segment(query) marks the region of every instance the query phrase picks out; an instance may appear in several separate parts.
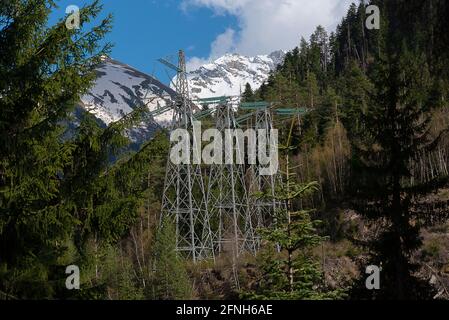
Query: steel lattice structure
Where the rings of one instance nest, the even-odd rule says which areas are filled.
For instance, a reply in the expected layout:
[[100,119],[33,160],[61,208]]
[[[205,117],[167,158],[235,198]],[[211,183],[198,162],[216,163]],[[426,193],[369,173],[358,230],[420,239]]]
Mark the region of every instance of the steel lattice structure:
[[[266,227],[273,223],[276,213],[280,210],[285,208],[285,204],[282,202],[275,199],[276,188],[282,184],[282,179],[279,172],[273,175],[260,175],[260,164],[252,164],[249,168],[249,182],[250,205],[256,212],[254,216],[257,217],[256,226],[258,227]],[[269,146],[270,140],[268,136],[273,126],[272,115],[268,106],[260,105],[256,105],[256,110],[254,113],[254,122],[252,123],[252,127],[257,130],[263,128],[267,135],[266,140],[267,145],[265,150],[269,150]],[[261,197],[257,195],[262,194],[262,193],[269,196]]]
[[[232,252],[232,256],[237,256],[246,251],[256,254],[258,246],[258,241],[255,230],[254,224],[255,220],[252,216],[253,211],[250,207],[245,178],[245,165],[237,163],[236,158],[239,153],[243,151],[244,145],[240,145],[241,141],[235,139],[232,147],[227,150],[223,142],[221,146],[222,154],[222,162],[211,165],[208,184],[207,197],[207,201],[213,228],[214,241],[215,249],[218,254],[225,252]],[[236,123],[232,106],[229,102],[221,104],[215,109],[215,128],[220,132],[221,136],[230,141],[234,140],[229,129],[236,129]]]
[[[285,205],[274,198],[276,187],[283,182],[279,173],[272,175],[262,175],[260,163],[241,163],[228,159],[237,157],[245,146],[244,142],[228,137],[233,142],[231,151],[226,151],[226,142],[221,144],[223,160],[208,167],[207,182],[207,190],[205,189],[204,174],[200,164],[174,164],[168,156],[162,202],[161,221],[165,218],[172,218],[176,225],[176,249],[195,261],[212,258],[217,254],[231,251],[234,258],[246,251],[256,254],[260,244],[256,232],[256,228],[269,226],[275,219],[276,210],[285,209]],[[225,140],[232,130],[238,127],[240,123],[252,121],[248,128],[257,130],[264,129],[266,146],[256,146],[265,150],[270,150],[270,133],[273,126],[270,102],[241,103],[239,108],[253,111],[236,119],[232,104],[232,98],[222,97],[199,99],[201,105],[217,105],[215,109],[207,109],[193,114],[194,103],[190,100],[188,86],[184,52],[180,50],[178,67],[163,59],[158,60],[163,64],[177,71],[176,84],[177,99],[174,104],[153,112],[156,113],[174,109],[170,130],[185,129],[193,140],[197,135],[193,133],[194,121],[212,115],[215,119],[215,127]],[[277,109],[276,113],[281,116],[299,115],[307,111],[302,109]],[[195,145],[201,145],[201,141],[190,141],[190,150],[194,150]],[[171,142],[169,153],[172,149],[176,142]],[[260,194],[268,195],[261,198]]]
[[[187,258],[191,258],[195,262],[202,259],[214,258],[214,252],[213,241],[208,210],[206,202],[206,196],[201,167],[199,164],[175,164],[171,161],[170,155],[167,160],[165,181],[163,193],[162,205],[161,220],[167,217],[173,218],[176,225],[176,245],[178,252],[184,253]],[[177,68],[176,88],[177,96],[176,102],[173,108],[173,117],[171,127],[171,131],[180,128],[187,130],[194,140],[196,135],[192,134],[194,117],[193,116],[192,104],[189,95],[184,51],[179,51],[179,64]],[[169,151],[171,150],[174,143],[171,143]],[[193,144],[191,140],[191,148]]]

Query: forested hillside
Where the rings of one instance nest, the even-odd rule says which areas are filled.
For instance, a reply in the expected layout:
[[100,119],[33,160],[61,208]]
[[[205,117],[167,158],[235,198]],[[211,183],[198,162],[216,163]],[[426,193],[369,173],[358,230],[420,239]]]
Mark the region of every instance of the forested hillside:
[[[381,265],[383,289],[373,296],[380,298],[429,298],[433,296],[427,280],[417,275],[425,268],[424,257],[417,257],[423,245],[423,231],[435,225],[447,230],[448,204],[447,192],[448,128],[447,92],[448,88],[447,67],[447,29],[443,21],[448,9],[445,1],[370,1],[381,9],[381,30],[369,30],[365,28],[366,15],[365,4],[353,4],[335,32],[328,33],[319,25],[308,42],[303,38],[299,46],[287,54],[285,62],[254,95],[248,90],[246,99],[258,99],[278,102],[284,106],[308,107],[311,111],[296,129],[295,136],[297,147],[294,153],[299,168],[297,173],[301,181],[319,181],[322,186],[321,196],[314,198],[311,204],[317,207],[325,220],[337,218],[328,216],[328,212],[351,212],[362,219],[364,232],[345,236],[359,248],[363,275],[366,264]],[[364,298],[370,294],[362,280],[359,287],[352,285],[350,291],[353,298]],[[436,249],[435,257],[444,251],[443,265],[437,265],[436,269],[447,268],[447,248],[443,241]],[[329,228],[335,228],[335,224],[328,220]],[[338,230],[328,230],[334,236]]]
[[[52,0],[12,0],[0,2],[0,299],[434,299],[449,299],[449,113],[447,96],[449,89],[449,3],[445,0],[372,0],[381,9],[380,29],[367,30],[365,3],[353,4],[335,31],[318,26],[310,39],[298,39],[298,47],[287,53],[284,61],[263,85],[255,91],[248,85],[242,97],[246,101],[272,101],[277,107],[308,108],[307,115],[287,120],[274,119],[280,131],[280,162],[285,184],[277,193],[277,198],[288,204],[272,226],[258,230],[264,240],[257,256],[243,255],[237,260],[223,254],[214,261],[190,262],[176,252],[175,227],[171,221],[160,221],[161,203],[169,144],[167,131],[162,130],[135,152],[130,152],[126,131],[145,120],[145,106],[137,106],[127,117],[103,127],[87,112],[70,137],[65,134],[76,106],[95,81],[95,68],[111,47],[102,40],[112,27],[112,16],[107,16],[97,27],[91,24],[104,14],[98,0],[81,9],[81,29],[66,29],[64,20],[53,26],[48,26],[49,15],[55,7]],[[381,266],[381,290],[367,290],[365,267],[369,265]],[[81,290],[66,290],[67,265],[78,265],[81,271]]]

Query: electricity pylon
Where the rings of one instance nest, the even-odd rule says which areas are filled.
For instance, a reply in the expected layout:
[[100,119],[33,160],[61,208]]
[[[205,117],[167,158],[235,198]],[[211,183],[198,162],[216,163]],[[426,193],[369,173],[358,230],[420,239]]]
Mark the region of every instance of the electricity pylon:
[[[250,206],[256,213],[252,216],[255,218],[254,223],[257,228],[266,227],[274,222],[276,213],[280,210],[284,208],[284,204],[280,201],[275,199],[276,190],[282,183],[280,172],[270,175],[261,175],[261,165],[257,163],[249,166],[248,174],[249,176],[249,192]],[[270,150],[270,133],[273,128],[272,116],[270,110],[270,103],[264,102],[257,102],[253,103],[242,103],[240,107],[247,110],[254,110],[253,115],[252,128],[256,130],[262,129],[266,136],[264,140],[266,141],[266,146],[257,145],[264,150]]]
[[[213,241],[208,210],[206,203],[206,196],[200,164],[186,163],[176,164],[171,161],[170,154],[167,161],[162,203],[161,221],[167,217],[174,219],[176,226],[176,250],[183,253],[195,262],[203,259],[214,258]],[[180,50],[178,68],[167,61],[160,59],[161,62],[177,71],[176,84],[177,97],[173,109],[173,117],[170,130],[185,129],[191,138],[190,145],[190,150],[194,150],[195,142],[201,143],[201,141],[192,141],[196,138],[193,132],[193,116],[192,103],[189,97],[189,93],[184,52]],[[171,141],[169,153],[175,143]]]
[[253,223],[252,212],[253,212],[249,206],[249,201],[245,179],[245,167],[244,163],[238,163],[237,158],[241,155],[244,161],[243,149],[244,147],[238,139],[234,139],[233,134],[236,125],[233,108],[229,101],[225,101],[217,106],[215,110],[215,127],[218,131],[225,141],[232,142],[232,146],[222,143],[219,147],[221,150],[221,161],[212,164],[210,168],[208,186],[207,201],[210,214],[213,232],[215,249],[218,254],[225,252],[231,252],[234,258],[246,251],[255,254],[258,246],[258,241]]

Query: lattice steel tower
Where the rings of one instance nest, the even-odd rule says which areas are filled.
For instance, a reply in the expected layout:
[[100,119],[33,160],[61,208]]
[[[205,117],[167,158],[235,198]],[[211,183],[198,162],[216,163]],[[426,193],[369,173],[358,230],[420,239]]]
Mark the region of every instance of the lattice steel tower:
[[[214,253],[212,233],[210,227],[209,215],[206,203],[206,196],[200,163],[195,165],[191,160],[190,164],[175,164],[171,161],[169,156],[167,160],[165,181],[163,193],[161,218],[170,217],[174,219],[176,226],[176,238],[177,250],[183,253],[195,262],[202,259],[214,258]],[[189,93],[184,52],[180,50],[178,67],[172,65],[166,61],[161,61],[167,65],[177,69],[176,87],[177,97],[173,110],[173,117],[171,125],[171,130],[180,129],[184,129],[188,131],[191,138],[190,145],[190,150],[194,151],[193,116],[192,103],[189,97]],[[170,151],[175,143],[170,143]],[[197,142],[201,145],[201,140]]]
[[[255,254],[258,246],[258,241],[255,230],[254,223],[253,212],[249,206],[249,201],[245,179],[245,167],[244,163],[238,163],[237,157],[240,153],[244,162],[243,147],[242,142],[234,138],[232,134],[236,128],[236,123],[232,106],[229,100],[225,101],[216,107],[215,114],[215,127],[224,139],[221,145],[222,155],[222,161],[211,165],[208,184],[207,201],[210,214],[214,238],[214,243],[217,254],[224,252],[231,252],[234,257],[238,256],[245,251]],[[225,141],[235,141],[226,151]]]
[[[254,164],[249,166],[249,178],[250,182],[249,186],[250,202],[251,208],[255,209],[256,225],[258,227],[265,227],[270,225],[275,220],[275,215],[280,209],[284,208],[284,204],[281,201],[274,199],[276,188],[282,184],[282,179],[279,171],[273,175],[260,175],[260,164]],[[273,124],[272,117],[268,103],[262,102],[258,103],[247,103],[245,108],[254,109],[254,122],[252,123],[252,127],[257,130],[263,128],[267,135],[265,140],[267,144],[265,147],[268,152],[270,145],[270,141],[269,134],[271,129],[273,129]],[[267,197],[254,196],[259,193],[269,194]],[[244,107],[245,103],[241,106]]]

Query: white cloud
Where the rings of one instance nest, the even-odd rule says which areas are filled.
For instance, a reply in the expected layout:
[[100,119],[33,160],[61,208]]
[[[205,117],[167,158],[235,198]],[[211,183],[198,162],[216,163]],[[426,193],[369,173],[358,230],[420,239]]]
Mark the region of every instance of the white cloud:
[[214,41],[211,46],[211,52],[210,57],[213,58],[217,58],[235,49],[234,47],[235,45],[235,30],[234,30],[230,28],[223,33],[218,36]]
[[238,23],[237,30],[228,28],[223,34],[219,35],[211,45],[210,59],[227,52],[235,52],[248,55],[266,54],[278,49],[290,50],[299,44],[301,36],[307,39],[318,25],[324,26],[328,31],[332,31],[341,20],[351,2],[355,2],[358,0],[183,0],[183,7],[186,11],[193,6],[210,8],[216,14],[230,14],[236,16]]
[[190,58],[187,64],[187,71],[191,71],[197,69],[201,66],[229,52],[233,52],[235,48],[234,49],[235,41],[235,30],[229,28],[223,33],[216,37],[216,38],[211,45],[210,53],[209,58],[205,59],[197,57]]
[[193,71],[199,69],[201,66],[210,62],[210,59],[208,58],[190,57],[192,58],[189,58],[186,64],[187,73],[188,72]]
[[182,7],[184,10],[188,10],[189,6],[201,6],[208,7],[214,10],[218,14],[222,14],[226,12],[233,14],[237,14],[240,9],[245,6],[250,2],[253,2],[253,0],[183,0]]

